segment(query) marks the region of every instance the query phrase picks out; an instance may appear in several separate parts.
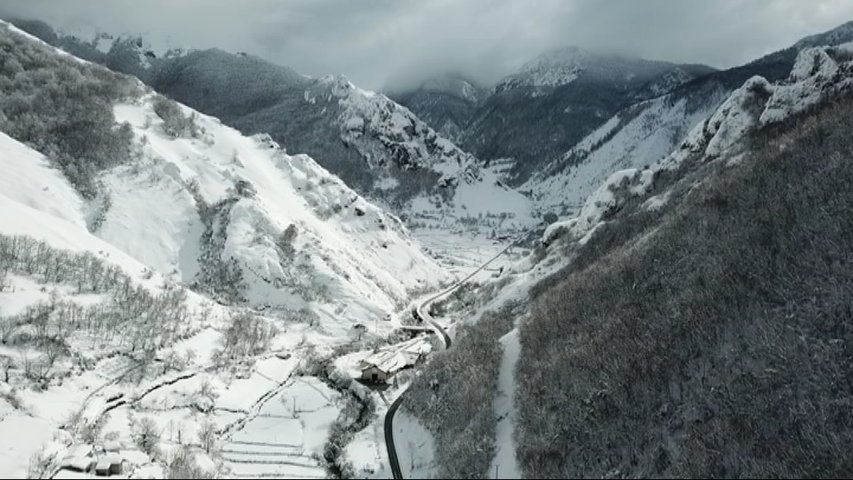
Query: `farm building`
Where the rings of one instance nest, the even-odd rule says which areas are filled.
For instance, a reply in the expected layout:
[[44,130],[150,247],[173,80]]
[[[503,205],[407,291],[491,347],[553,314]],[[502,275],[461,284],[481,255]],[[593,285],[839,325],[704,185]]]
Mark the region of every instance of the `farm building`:
[[121,474],[123,471],[123,460],[119,455],[113,454],[102,456],[95,467],[95,474],[99,476],[105,476]]
[[88,444],[82,444],[71,447],[60,462],[60,468],[80,472],[88,472],[95,466],[96,460],[93,446]]
[[375,365],[366,365],[361,372],[361,379],[374,382],[383,382],[388,380],[393,374],[393,373],[383,370],[379,367]]
[[384,382],[402,370],[413,366],[419,361],[431,350],[431,344],[423,337],[418,337],[411,340],[383,348],[361,361],[361,379],[366,381],[379,382]]

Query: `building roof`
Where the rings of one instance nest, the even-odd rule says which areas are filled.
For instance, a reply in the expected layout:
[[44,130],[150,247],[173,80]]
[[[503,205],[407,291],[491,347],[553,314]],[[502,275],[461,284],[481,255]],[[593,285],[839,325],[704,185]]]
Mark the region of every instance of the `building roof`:
[[431,351],[431,344],[425,339],[420,336],[411,340],[397,344],[384,348],[363,360],[363,370],[372,367],[374,367],[384,372],[389,373],[398,371],[406,367],[414,365],[420,356]]

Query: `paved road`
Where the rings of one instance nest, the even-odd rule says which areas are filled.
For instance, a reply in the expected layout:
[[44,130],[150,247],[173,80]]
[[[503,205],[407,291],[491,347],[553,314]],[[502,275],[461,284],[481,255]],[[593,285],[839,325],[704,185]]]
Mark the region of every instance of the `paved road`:
[[[443,327],[436,322],[429,314],[429,307],[431,303],[440,298],[451,293],[465,283],[491,263],[509,250],[512,246],[523,238],[525,234],[522,234],[514,240],[498,253],[467,276],[446,289],[427,299],[417,306],[416,311],[417,315],[435,329],[442,339],[446,349],[451,347],[452,340]],[[400,467],[393,436],[393,418],[403,399],[406,391],[402,391],[386,412],[384,424],[384,431],[388,455],[393,477],[396,480],[404,479]]]
[[393,417],[402,402],[404,396],[401,394],[391,405],[386,413],[384,425],[384,431],[388,455],[393,477],[395,479],[401,479],[403,478],[398,459],[393,437]]

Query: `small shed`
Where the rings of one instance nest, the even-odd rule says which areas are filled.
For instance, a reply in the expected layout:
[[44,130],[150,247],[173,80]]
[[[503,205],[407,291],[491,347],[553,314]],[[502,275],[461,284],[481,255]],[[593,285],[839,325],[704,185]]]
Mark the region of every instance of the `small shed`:
[[95,474],[99,476],[110,476],[110,469],[111,463],[109,458],[105,457],[98,461],[95,467]]
[[102,476],[117,475],[123,473],[123,459],[118,455],[113,454],[104,456],[99,460],[95,467],[95,475]]
[[95,466],[96,460],[93,455],[94,453],[94,449],[92,445],[86,444],[72,446],[60,462],[60,468],[65,469],[73,470],[81,472],[88,472]]
[[361,370],[361,376],[362,380],[377,382],[382,382],[386,381],[392,375],[388,372],[383,370],[375,365],[368,365]]

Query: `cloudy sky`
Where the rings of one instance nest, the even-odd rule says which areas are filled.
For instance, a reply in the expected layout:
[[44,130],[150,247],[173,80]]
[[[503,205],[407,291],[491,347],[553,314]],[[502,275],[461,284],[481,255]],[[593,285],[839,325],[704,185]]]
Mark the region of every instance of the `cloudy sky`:
[[552,47],[574,45],[678,62],[703,63],[721,68],[736,65],[789,45],[802,37],[853,20],[853,0],[347,0],[1,0],[0,15],[42,19],[66,30],[79,32],[96,29],[112,33],[144,34],[155,44],[196,48],[218,47],[228,50],[249,52],[308,74],[343,73],[358,85],[377,90],[392,83],[410,82],[438,72],[459,71],[488,84],[518,68],[523,62]]

